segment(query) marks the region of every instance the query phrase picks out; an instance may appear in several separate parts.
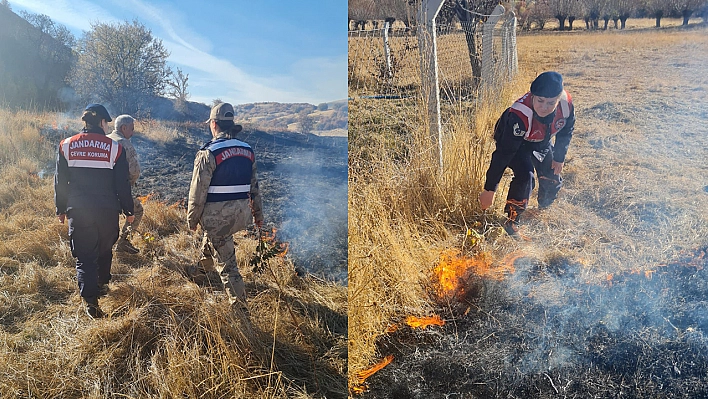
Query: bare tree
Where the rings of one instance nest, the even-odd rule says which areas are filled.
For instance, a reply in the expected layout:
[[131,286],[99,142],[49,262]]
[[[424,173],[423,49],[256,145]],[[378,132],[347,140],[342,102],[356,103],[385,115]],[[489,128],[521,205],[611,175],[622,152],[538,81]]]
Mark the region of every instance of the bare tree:
[[555,17],[552,14],[547,2],[543,1],[520,1],[515,4],[515,9],[519,24],[522,30],[531,30],[532,26],[535,25],[537,29],[542,30],[547,22]]
[[78,61],[71,78],[72,86],[83,99],[93,99],[110,103],[121,113],[140,114],[151,98],[164,94],[165,85],[171,73],[165,62],[169,54],[160,40],[153,37],[151,31],[137,21],[120,23],[94,23],[90,31],[86,32],[80,43]]
[[175,109],[180,112],[186,111],[187,101],[190,95],[188,91],[188,82],[189,74],[184,74],[180,68],[177,68],[177,72],[170,71],[169,76],[170,77],[166,82],[168,87],[167,91],[167,95],[175,101]]
[[400,21],[404,23],[406,27],[410,28],[415,22],[417,10],[415,7],[415,1],[405,0],[378,0],[377,2],[376,19],[391,19]]
[[661,27],[660,22],[664,15],[670,11],[667,6],[667,0],[644,0],[644,6],[648,14],[649,15],[655,18],[656,24],[654,25],[658,28]]
[[554,16],[559,22],[559,30],[565,30],[565,21],[571,18],[576,19],[581,13],[582,3],[578,0],[545,0],[548,7]]
[[44,14],[35,14],[22,10],[19,13],[22,17],[39,30],[53,38],[68,48],[74,48],[76,44],[76,39],[66,26],[56,23],[48,16]]
[[619,29],[625,29],[626,25],[626,21],[639,6],[639,0],[610,0],[609,7],[613,16],[613,19],[616,18],[615,22],[615,26],[617,29],[617,20],[619,20],[621,24]]
[[599,29],[599,22],[600,18],[604,18],[605,24],[604,29],[606,29],[610,17],[607,12],[608,4],[608,0],[582,0],[583,6],[584,16],[583,18],[586,24],[586,29]]
[[683,18],[682,26],[687,26],[690,18],[693,13],[697,11],[701,10],[702,7],[706,5],[706,0],[674,0],[674,6],[678,12],[680,12]]
[[361,29],[362,31],[365,27],[366,21],[374,18],[374,14],[377,6],[373,0],[348,0],[348,17],[350,28],[353,22],[353,30]]
[[478,82],[481,77],[481,68],[482,64],[481,55],[481,44],[479,40],[478,30],[491,14],[499,2],[492,0],[449,0],[444,2],[437,19],[443,23],[449,24],[456,19],[461,23],[465,34],[468,51],[473,74]]

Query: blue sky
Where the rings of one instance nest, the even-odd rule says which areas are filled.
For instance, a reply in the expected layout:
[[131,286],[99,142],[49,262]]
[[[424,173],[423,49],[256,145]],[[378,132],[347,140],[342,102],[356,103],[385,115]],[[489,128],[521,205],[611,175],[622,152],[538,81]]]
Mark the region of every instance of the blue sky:
[[236,104],[271,101],[278,102],[305,102],[313,104],[345,99],[347,94],[347,0],[309,0],[287,1],[262,0],[162,1],[130,0],[9,0],[12,10],[17,12],[21,10],[46,15],[69,28],[79,40],[83,31],[90,30],[92,22],[117,23],[136,19],[149,28],[171,53],[168,62],[175,70],[177,66],[189,75],[190,100],[209,104],[215,97]]

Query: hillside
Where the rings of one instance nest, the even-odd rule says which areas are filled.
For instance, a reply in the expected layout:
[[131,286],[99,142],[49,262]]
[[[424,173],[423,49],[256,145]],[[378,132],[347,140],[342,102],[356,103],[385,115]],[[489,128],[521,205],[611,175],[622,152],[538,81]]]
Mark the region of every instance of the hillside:
[[310,132],[319,135],[326,135],[346,137],[347,133],[348,111],[348,105],[346,100],[321,104],[317,106],[305,103],[279,103],[271,102],[244,104],[235,105],[236,120],[246,125],[251,125],[255,128],[271,132],[302,132],[302,114],[312,119],[312,128]]
[[48,35],[40,31],[24,19],[13,12],[5,6],[0,6],[0,106],[7,105],[17,108],[59,109],[63,107],[61,96],[66,92],[67,87],[65,80],[70,69],[73,57],[72,50]]

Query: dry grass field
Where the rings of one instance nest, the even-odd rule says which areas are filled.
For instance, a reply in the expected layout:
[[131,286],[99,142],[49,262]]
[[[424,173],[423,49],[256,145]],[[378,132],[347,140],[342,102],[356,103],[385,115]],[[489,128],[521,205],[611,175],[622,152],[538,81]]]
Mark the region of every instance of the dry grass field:
[[[703,27],[596,32],[546,33],[518,36],[520,76],[493,104],[484,104],[475,121],[460,122],[450,134],[458,160],[440,177],[425,167],[431,160],[416,122],[391,122],[386,116],[358,119],[355,104],[350,105],[350,133],[379,137],[408,137],[406,144],[395,150],[399,157],[388,157],[393,140],[379,140],[350,157],[350,229],[349,354],[350,386],[357,386],[363,370],[389,354],[394,361],[367,379],[369,392],[362,397],[382,398],[505,397],[705,397],[708,371],[708,319],[704,299],[707,283],[705,253],[708,247],[708,188],[706,179],[708,96],[708,35]],[[560,71],[574,100],[578,122],[564,172],[565,187],[551,209],[537,212],[534,198],[520,233],[527,238],[517,242],[498,232],[504,193],[498,193],[493,214],[481,215],[476,200],[490,154],[489,129],[500,112],[527,89],[534,76],[547,69]],[[460,285],[453,294],[440,293],[442,253],[452,250],[469,270],[447,282]],[[399,324],[408,315],[427,316],[441,313],[445,326],[418,330]],[[365,156],[369,161],[366,168],[356,167]]]
[[[94,321],[84,314],[76,283],[74,263],[69,247],[66,224],[61,226],[54,215],[52,167],[49,171],[58,141],[55,136],[69,137],[79,126],[54,114],[37,114],[0,110],[0,235],[0,398],[307,398],[346,397],[346,336],[347,320],[346,287],[311,277],[298,278],[290,261],[279,256],[269,260],[263,274],[252,271],[249,263],[259,242],[251,235],[237,236],[239,265],[245,277],[250,306],[250,318],[231,309],[214,273],[199,285],[184,276],[184,269],[197,261],[199,235],[186,228],[186,214],[182,206],[146,198],[141,237],[133,238],[141,254],[115,256],[109,293],[100,304],[109,317]],[[172,127],[162,132],[157,125],[138,124],[143,139],[167,144],[176,134]]]

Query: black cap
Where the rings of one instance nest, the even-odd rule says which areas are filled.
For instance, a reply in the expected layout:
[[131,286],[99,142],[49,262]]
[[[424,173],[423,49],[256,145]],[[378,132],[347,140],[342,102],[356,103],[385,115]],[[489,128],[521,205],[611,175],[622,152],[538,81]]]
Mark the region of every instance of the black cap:
[[563,78],[559,73],[551,71],[541,73],[532,83],[530,90],[533,95],[548,98],[553,98],[561,94],[563,90]]
[[111,122],[112,120],[108,112],[104,106],[100,104],[94,103],[88,105],[85,109],[85,111],[92,111],[96,113],[101,119],[105,119],[107,122]]

